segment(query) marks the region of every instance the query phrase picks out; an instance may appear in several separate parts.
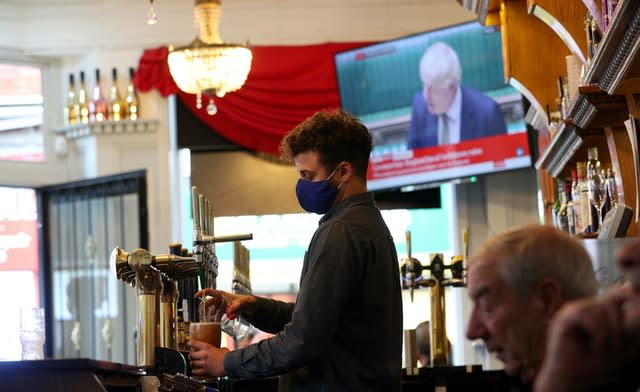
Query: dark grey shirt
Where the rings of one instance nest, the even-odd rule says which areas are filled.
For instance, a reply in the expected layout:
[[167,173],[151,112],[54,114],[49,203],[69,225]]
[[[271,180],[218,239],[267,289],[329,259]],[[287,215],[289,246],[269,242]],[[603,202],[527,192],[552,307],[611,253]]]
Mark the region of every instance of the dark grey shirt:
[[363,193],[344,200],[334,206],[323,216],[306,252],[300,280],[300,289],[295,304],[262,298],[258,299],[256,312],[249,320],[258,328],[275,336],[245,348],[227,353],[224,362],[225,372],[229,378],[250,379],[280,375],[280,390],[301,391],[401,391],[402,306],[398,259],[392,238],[371,193]]

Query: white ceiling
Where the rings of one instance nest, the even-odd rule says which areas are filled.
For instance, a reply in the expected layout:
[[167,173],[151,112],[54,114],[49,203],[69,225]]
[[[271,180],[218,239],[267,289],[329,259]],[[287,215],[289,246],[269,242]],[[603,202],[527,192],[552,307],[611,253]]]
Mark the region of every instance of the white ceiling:
[[[144,0],[0,0],[0,50],[17,50],[32,56],[52,56],[83,53],[97,48],[114,49],[140,48],[171,44],[182,45],[189,43],[196,35],[192,15],[194,2],[189,0],[154,0],[154,7],[160,19],[158,24],[150,26],[145,23],[149,2]],[[384,40],[472,19],[476,17],[453,0],[223,0],[220,33],[225,42],[249,42],[256,45],[309,44],[307,43]]]

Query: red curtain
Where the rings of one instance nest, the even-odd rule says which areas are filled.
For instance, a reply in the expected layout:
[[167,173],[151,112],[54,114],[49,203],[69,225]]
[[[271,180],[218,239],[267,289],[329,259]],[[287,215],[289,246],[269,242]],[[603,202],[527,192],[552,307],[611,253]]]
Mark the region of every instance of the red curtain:
[[134,83],[138,90],[147,91],[155,87],[163,96],[178,94],[179,99],[189,107],[191,111],[214,131],[235,143],[249,149],[276,155],[281,138],[298,123],[318,110],[339,107],[340,102],[333,59],[334,53],[368,44],[368,42],[353,42],[351,43],[333,43],[299,46],[256,46],[251,48],[253,55],[252,68],[245,84],[241,89],[222,98],[214,98],[214,102],[218,108],[218,113],[212,116],[208,115],[205,108],[209,98],[203,97],[202,108],[196,108],[196,96],[179,91],[169,72],[167,61],[168,49],[164,47],[145,50],[140,60]]

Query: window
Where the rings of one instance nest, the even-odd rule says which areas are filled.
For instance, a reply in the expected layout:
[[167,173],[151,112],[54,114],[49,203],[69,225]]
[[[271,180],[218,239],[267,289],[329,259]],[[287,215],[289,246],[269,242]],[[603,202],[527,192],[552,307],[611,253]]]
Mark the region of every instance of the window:
[[25,65],[4,64],[0,63],[0,160],[5,160],[35,162],[44,162],[44,139],[42,130],[43,114],[42,75],[41,69],[35,66]]
[[3,321],[0,325],[0,360],[19,360],[21,356],[21,348],[19,336],[19,312],[21,307],[40,307],[40,290],[38,260],[37,219],[35,191],[33,189],[0,187],[0,295],[3,301]]

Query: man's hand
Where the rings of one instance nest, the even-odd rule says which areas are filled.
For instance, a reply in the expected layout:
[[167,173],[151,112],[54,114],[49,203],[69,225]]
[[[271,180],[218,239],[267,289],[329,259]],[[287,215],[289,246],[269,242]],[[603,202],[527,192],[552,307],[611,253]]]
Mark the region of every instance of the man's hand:
[[191,350],[189,357],[193,376],[203,376],[220,377],[225,375],[224,368],[224,356],[230,351],[226,348],[218,348],[205,342],[196,340],[189,340],[188,345]]
[[205,297],[209,297],[206,302],[206,306],[218,309],[222,306],[226,307],[221,311],[226,313],[227,317],[232,320],[236,318],[239,313],[250,315],[254,313],[256,308],[256,300],[254,296],[248,295],[239,295],[230,293],[223,291],[207,288],[197,292],[194,296],[198,298]]
[[619,390],[640,385],[640,379],[636,370],[629,372],[634,366],[638,366],[640,359],[640,296],[628,285],[611,287],[601,298],[570,302],[559,311],[550,324],[544,363],[535,381],[534,391],[545,392],[604,390],[601,388],[614,388],[606,390]]

